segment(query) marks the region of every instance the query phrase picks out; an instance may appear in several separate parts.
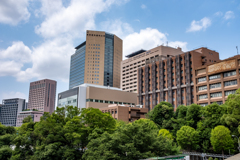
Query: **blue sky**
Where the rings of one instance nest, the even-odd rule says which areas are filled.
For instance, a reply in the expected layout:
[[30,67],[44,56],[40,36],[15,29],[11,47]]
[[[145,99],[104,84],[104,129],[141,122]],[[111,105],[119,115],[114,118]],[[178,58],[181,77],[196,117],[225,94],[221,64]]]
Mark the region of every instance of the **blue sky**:
[[167,44],[173,47],[180,47],[185,51],[192,50],[201,47],[206,47],[220,52],[220,59],[224,59],[232,56],[237,55],[236,46],[240,47],[240,1],[236,0],[165,0],[58,0],[50,1],[48,0],[2,0],[0,3],[0,101],[5,98],[24,98],[28,99],[29,85],[30,82],[46,78],[56,80],[58,84],[57,89],[57,93],[61,92],[68,89],[68,83],[70,63],[70,57],[74,52],[74,47],[81,43],[85,40],[85,34],[86,30],[101,30],[113,33],[123,39],[123,54],[125,55],[142,48],[145,49],[150,49],[162,44]]

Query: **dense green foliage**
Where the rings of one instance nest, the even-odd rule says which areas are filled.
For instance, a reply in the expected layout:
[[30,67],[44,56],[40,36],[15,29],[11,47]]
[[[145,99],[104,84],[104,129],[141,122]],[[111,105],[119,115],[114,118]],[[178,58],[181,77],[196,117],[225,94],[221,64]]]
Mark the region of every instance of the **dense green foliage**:
[[218,126],[214,128],[211,132],[211,139],[210,137],[211,143],[212,145],[214,150],[218,152],[221,152],[221,150],[223,154],[224,150],[227,151],[228,151],[228,150],[233,148],[233,142],[232,138],[230,134],[230,130],[224,126]]
[[147,115],[147,119],[140,119],[130,123],[116,120],[108,113],[103,113],[98,109],[90,108],[81,110],[77,107],[69,106],[58,108],[52,114],[44,113],[39,122],[33,122],[31,117],[25,118],[21,127],[6,127],[0,123],[0,159],[21,160],[77,160],[84,159],[88,160],[93,159],[140,159],[157,156],[163,156],[179,154],[180,148],[183,150],[213,153],[221,153],[228,154],[229,150],[233,153],[237,153],[237,139],[230,136],[232,135],[240,136],[240,88],[235,94],[229,95],[225,104],[221,105],[214,103],[204,107],[194,104],[187,106],[182,105],[177,107],[175,113],[173,106],[167,102],[162,102],[155,106]]

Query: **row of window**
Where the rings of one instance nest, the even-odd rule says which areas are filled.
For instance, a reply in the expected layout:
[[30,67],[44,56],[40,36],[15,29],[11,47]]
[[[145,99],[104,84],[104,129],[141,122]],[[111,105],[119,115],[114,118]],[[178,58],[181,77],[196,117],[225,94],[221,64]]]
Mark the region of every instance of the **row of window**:
[[133,103],[121,102],[111,101],[105,100],[91,99],[86,99],[86,102],[92,102],[103,103],[114,104],[127,105],[136,105]]
[[[236,75],[236,71],[231,71],[223,73],[223,77],[225,77],[223,78]],[[209,80],[217,79],[221,78],[221,74],[215,74],[217,75],[213,75],[209,76]],[[198,82],[203,82],[207,80],[206,77],[200,77],[199,79],[198,77]],[[240,73],[240,70],[239,71]]]
[[[237,85],[237,80],[233,80],[229,81],[225,81],[224,83],[225,88],[226,86]],[[221,83],[214,83],[216,84],[211,84],[209,85],[210,89],[219,88],[221,88]],[[199,91],[206,90],[207,90],[207,85],[203,86],[199,86],[198,89]]]
[[[222,97],[222,92],[217,92],[213,93],[210,93],[210,98],[218,97]],[[237,91],[235,90],[228,90],[230,91],[226,91],[224,92],[225,96],[230,96],[228,95],[233,94]],[[208,95],[206,94],[202,94],[204,95],[199,95],[199,100],[203,99],[207,99],[208,97]]]

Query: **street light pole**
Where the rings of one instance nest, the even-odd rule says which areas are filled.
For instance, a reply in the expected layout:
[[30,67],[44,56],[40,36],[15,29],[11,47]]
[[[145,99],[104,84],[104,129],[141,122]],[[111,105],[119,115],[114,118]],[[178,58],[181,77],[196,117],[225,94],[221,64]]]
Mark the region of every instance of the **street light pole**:
[[232,135],[232,137],[236,137],[238,140],[238,149],[240,153],[240,146],[239,139],[236,135]]

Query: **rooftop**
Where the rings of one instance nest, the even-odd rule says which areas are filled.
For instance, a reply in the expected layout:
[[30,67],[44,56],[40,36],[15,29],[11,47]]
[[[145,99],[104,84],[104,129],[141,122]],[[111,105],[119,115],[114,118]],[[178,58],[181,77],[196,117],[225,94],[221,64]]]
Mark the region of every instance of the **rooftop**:
[[117,90],[121,91],[123,90],[115,87],[105,86],[91,84],[85,83],[83,84],[82,84],[78,86],[77,86],[73,88],[82,87],[93,87],[106,89]]
[[142,53],[147,51],[143,49],[142,49],[140,50],[139,50],[127,55],[124,57],[130,58],[137,55]]
[[75,47],[75,49],[78,49],[86,44],[86,41],[84,41],[84,42]]

